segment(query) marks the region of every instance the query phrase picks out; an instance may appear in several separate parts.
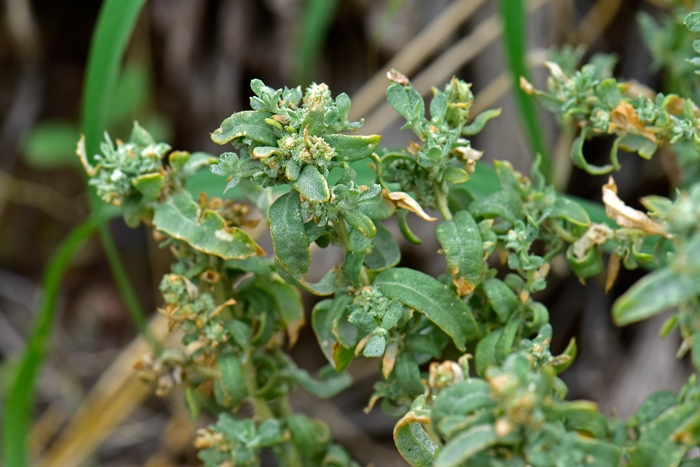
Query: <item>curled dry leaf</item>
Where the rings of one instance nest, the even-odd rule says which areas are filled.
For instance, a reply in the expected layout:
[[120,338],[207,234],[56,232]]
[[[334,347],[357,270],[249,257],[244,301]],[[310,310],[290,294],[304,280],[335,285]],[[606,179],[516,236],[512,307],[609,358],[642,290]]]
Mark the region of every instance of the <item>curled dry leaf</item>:
[[394,192],[390,192],[387,190],[382,190],[382,196],[394,202],[396,207],[406,209],[413,212],[426,221],[436,221],[437,219],[427,214],[417,202],[406,193],[400,191]]
[[88,176],[92,177],[96,174],[97,168],[92,166],[89,162],[86,151],[85,142],[85,136],[81,135],[80,139],[77,144],[76,154],[79,158],[82,165]]
[[573,247],[573,254],[578,259],[583,259],[591,248],[604,243],[608,240],[613,237],[614,233],[611,228],[604,224],[592,223],[584,235],[574,242]]
[[[655,99],[657,93],[653,90],[647,86],[635,80],[631,80],[622,84],[622,88],[621,90],[625,96],[635,99],[637,99],[641,93],[646,99]],[[682,103],[681,105],[681,111],[682,109]]]
[[533,94],[535,90],[534,86],[525,78],[522,76],[520,76],[519,81],[519,85],[522,91],[529,95]]
[[651,219],[644,213],[628,206],[617,196],[617,187],[612,177],[610,177],[608,183],[602,187],[603,195],[603,202],[606,208],[606,215],[620,226],[628,228],[639,229],[651,235],[660,235],[670,237],[664,231],[661,225]]
[[399,72],[392,68],[391,70],[387,72],[387,78],[391,81],[405,86],[409,85],[409,79],[403,74]]
[[465,164],[465,170],[470,174],[475,171],[475,167],[476,161],[480,160],[483,155],[483,151],[479,151],[470,147],[458,147],[454,149],[454,152],[458,153],[460,158]]
[[621,259],[619,255],[615,252],[613,252],[610,257],[608,264],[608,267],[605,288],[606,295],[611,290],[615,282],[618,275],[620,269]]
[[431,362],[429,369],[429,386],[436,391],[442,388],[464,380],[464,372],[462,368],[457,362],[447,360],[441,363],[435,362]]
[[660,143],[652,131],[645,127],[644,125],[638,117],[633,106],[627,102],[621,101],[610,113],[610,118],[611,122],[608,128],[608,133],[613,133],[618,129],[627,132],[640,135],[656,143]]
[[383,357],[382,370],[383,375],[385,379],[388,379],[395,365],[397,355],[398,347],[398,342],[391,342],[387,344],[385,353]]

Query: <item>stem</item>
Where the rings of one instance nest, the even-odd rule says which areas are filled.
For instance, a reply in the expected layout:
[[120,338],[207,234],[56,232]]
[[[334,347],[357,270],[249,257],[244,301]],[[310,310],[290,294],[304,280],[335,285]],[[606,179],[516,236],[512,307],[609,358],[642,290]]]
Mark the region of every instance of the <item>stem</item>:
[[447,195],[436,183],[434,186],[434,194],[436,201],[438,210],[444,219],[444,220],[448,221],[452,219],[452,215],[450,210],[447,204]]
[[346,254],[351,251],[350,242],[349,236],[345,220],[341,216],[338,220],[333,222],[333,226],[336,233],[343,249]]
[[249,401],[253,408],[256,415],[264,420],[275,417],[274,416],[266,401],[254,395],[257,391],[257,381],[255,368],[252,361],[252,355],[247,354],[246,359],[241,365],[241,369],[243,374],[244,382],[246,389],[249,394]]
[[551,220],[547,223],[557,235],[568,243],[573,243],[578,239],[571,234],[571,233],[566,230],[555,220]]

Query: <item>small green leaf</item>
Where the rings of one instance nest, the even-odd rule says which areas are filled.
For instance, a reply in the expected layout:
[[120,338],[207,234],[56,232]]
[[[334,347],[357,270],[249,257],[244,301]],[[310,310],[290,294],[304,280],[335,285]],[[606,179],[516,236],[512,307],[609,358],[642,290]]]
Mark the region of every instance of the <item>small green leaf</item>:
[[386,340],[384,336],[378,335],[374,335],[369,341],[366,345],[363,350],[363,355],[366,357],[381,357],[384,353],[386,346]]
[[295,181],[291,183],[291,186],[298,191],[309,201],[315,203],[320,203],[328,201],[330,198],[330,193],[327,181],[314,165],[305,165],[299,176]]
[[694,32],[700,32],[700,12],[691,12],[685,17],[684,22],[689,31]]
[[321,421],[311,419],[302,414],[295,414],[287,418],[286,422],[294,444],[302,453],[305,457],[312,458],[323,453],[330,438],[330,432],[328,427]]
[[159,173],[153,173],[151,174],[144,174],[132,180],[132,183],[137,190],[143,195],[143,199],[146,201],[152,202],[157,200],[164,183],[163,175]]
[[185,241],[194,248],[205,253],[216,255],[224,259],[242,259],[257,255],[262,256],[266,254],[247,233],[235,227],[227,228],[222,217],[214,211],[206,210],[202,213],[199,206],[188,192],[182,192],[177,195],[171,197],[155,208],[153,222],[157,229],[166,233],[172,237]]
[[497,278],[488,278],[483,281],[482,286],[493,309],[502,323],[506,322],[512,313],[518,310],[521,302],[512,290],[501,280]]
[[398,450],[402,457],[413,467],[429,467],[433,465],[435,454],[438,447],[426,432],[420,423],[406,423],[397,430],[394,431],[394,439]]
[[457,435],[441,448],[436,457],[434,467],[457,467],[465,464],[468,459],[479,452],[492,446],[497,443],[497,437],[492,424],[475,426]]
[[387,99],[390,104],[410,125],[422,122],[425,118],[425,105],[421,95],[410,85],[406,86],[396,83],[394,83],[387,88]]
[[308,393],[314,396],[326,399],[334,396],[346,389],[351,385],[353,381],[351,376],[346,373],[337,371],[331,366],[326,366],[319,370],[318,375],[319,379],[312,378],[307,371],[297,368],[293,370],[293,377]]
[[655,420],[666,410],[677,404],[678,400],[678,396],[670,390],[661,390],[650,394],[639,407],[635,413],[634,418],[639,426],[645,425]]
[[222,122],[221,127],[214,131],[211,135],[211,139],[216,143],[222,145],[240,138],[247,138],[260,145],[265,146],[277,146],[277,137],[273,128],[265,122],[265,119],[273,117],[271,113],[262,111],[242,111],[234,114]]
[[668,267],[664,267],[648,274],[636,283],[620,297],[615,302],[612,309],[612,315],[616,324],[621,326],[652,317],[670,307],[677,305],[682,302],[700,294],[700,275],[679,275],[675,273]]
[[386,219],[392,216],[396,211],[395,205],[385,198],[381,196],[376,196],[376,197],[358,202],[355,209],[371,219],[377,220]]
[[471,378],[464,381],[458,382],[442,390],[433,402],[432,417],[434,426],[439,426],[441,420],[450,415],[469,415],[485,408],[490,408],[496,405],[496,401],[490,397],[491,389],[489,383],[484,380],[476,378]]
[[583,258],[576,257],[573,252],[573,244],[571,244],[567,250],[566,255],[569,264],[574,273],[580,278],[584,279],[595,276],[601,272],[603,268],[603,260],[602,258],[603,252],[601,248],[594,246],[588,250]]
[[297,288],[285,282],[277,281],[271,281],[266,284],[267,290],[274,300],[276,312],[286,327],[289,340],[289,346],[292,347],[297,341],[300,329],[305,323],[304,307],[302,302],[301,295]]
[[425,314],[427,318],[435,324],[452,338],[458,349],[465,351],[465,343],[474,339],[478,334],[478,329],[475,321],[466,303],[459,299],[450,288],[430,276],[415,270],[404,268],[393,268],[382,272],[375,278],[374,285],[387,297],[396,299],[408,306]]
[[572,146],[571,153],[571,158],[574,164],[575,165],[592,175],[599,175],[606,174],[614,170],[614,166],[609,164],[604,166],[600,166],[590,165],[586,160],[583,154],[583,147],[585,140],[594,135],[593,130],[589,127],[585,127],[581,132],[581,133],[575,140]]
[[590,219],[587,212],[576,202],[561,196],[557,196],[556,200],[552,208],[550,215],[551,218],[565,220],[579,226],[586,226],[590,225]]
[[353,227],[358,230],[364,235],[369,238],[374,238],[377,231],[376,227],[372,219],[358,210],[352,210],[344,213],[343,216],[346,221]]
[[270,209],[270,229],[275,253],[279,262],[285,270],[291,274],[306,275],[310,265],[310,255],[309,248],[305,233],[304,224],[301,211],[301,204],[298,192],[292,191],[281,196],[274,202]]
[[422,394],[424,390],[423,383],[422,385],[420,370],[417,361],[411,352],[401,352],[397,357],[394,369],[398,382],[405,393],[410,394]]
[[474,120],[473,122],[466,126],[462,130],[462,134],[466,136],[474,135],[480,132],[488,121],[493,118],[498,117],[501,113],[501,108],[496,109],[492,109],[481,112]]
[[483,243],[477,225],[470,213],[466,211],[459,211],[452,220],[443,222],[436,227],[436,233],[446,258],[448,266],[452,274],[452,279],[459,295],[466,295],[471,293],[481,280],[484,269],[483,252]]
[[461,168],[455,167],[448,167],[444,173],[443,177],[445,181],[456,184],[463,183],[469,180],[469,176],[468,172]]
[[491,332],[481,339],[476,346],[474,362],[475,360],[475,370],[478,376],[484,377],[487,369],[490,366],[497,365],[496,346],[504,329],[498,329]]
[[329,299],[325,299],[316,304],[312,311],[312,327],[322,351],[330,364],[336,371],[343,371],[354,357],[353,351],[341,346],[335,339],[328,324],[330,311],[333,300]]
[[367,266],[370,270],[381,271],[394,266],[399,263],[401,256],[400,248],[393,236],[380,222],[375,223],[377,232],[373,240],[374,247],[371,252],[365,256],[364,261]]
[[679,437],[674,436],[675,432],[697,413],[697,402],[672,407],[666,410],[656,419],[646,425],[642,431],[637,443],[629,452],[629,458],[628,467],[644,467],[648,466],[663,467],[674,467],[678,465],[687,451],[691,446],[680,441]]
[[498,364],[502,363],[505,359],[512,351],[516,336],[522,323],[522,319],[516,318],[508,322],[504,328],[495,346],[495,356]]
[[348,321],[349,312],[348,307],[353,301],[353,297],[345,293],[338,293],[334,298],[329,311],[328,318],[328,322],[326,326],[332,333],[340,344],[347,349],[354,349],[358,341],[358,328]]
[[248,395],[244,382],[239,360],[236,355],[220,355],[216,360],[218,369],[220,376],[215,380],[214,391],[214,396],[217,403],[224,407],[237,407]]
[[444,92],[439,92],[432,98],[430,106],[430,110],[431,120],[436,123],[442,122],[446,114],[447,110],[447,94]]
[[358,161],[370,156],[377,148],[380,142],[381,136],[377,135],[364,136],[352,135],[332,134],[334,135],[324,135],[323,140],[336,150],[337,155],[336,160],[340,161],[351,162]]
[[412,243],[416,245],[422,244],[422,240],[412,232],[407,222],[407,216],[409,211],[404,209],[398,210],[397,218],[400,230],[405,239]]

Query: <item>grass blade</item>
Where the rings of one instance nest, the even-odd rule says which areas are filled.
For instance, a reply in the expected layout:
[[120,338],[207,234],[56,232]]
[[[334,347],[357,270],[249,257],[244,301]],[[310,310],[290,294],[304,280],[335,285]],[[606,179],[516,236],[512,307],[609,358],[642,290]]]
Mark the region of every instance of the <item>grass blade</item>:
[[31,401],[35,380],[48,343],[60,285],[71,260],[80,247],[96,230],[97,224],[94,218],[89,218],[72,230],[56,251],[46,267],[42,281],[42,297],[25,353],[15,374],[5,406],[3,429],[4,466],[9,467],[27,467],[27,437],[29,420],[31,416]]
[[536,107],[532,99],[523,92],[518,85],[518,81],[521,76],[528,79],[529,74],[526,65],[526,14],[523,0],[500,0],[504,44],[508,65],[515,81],[514,87],[521,114],[533,151],[542,155],[542,162],[540,168],[547,181],[551,181],[551,164],[549,155],[541,129]]
[[[92,156],[98,152],[103,133],[106,128],[110,102],[116,86],[123,57],[135,26],[146,0],[106,0],[102,5],[90,46],[83,91],[82,114],[82,129],[85,139],[87,155]],[[117,250],[107,224],[102,215],[103,210],[101,201],[97,198],[93,189],[89,188],[88,192],[91,207],[99,221],[99,233],[111,271],[122,300],[137,328],[152,344],[157,350],[158,344],[148,330],[146,316],[130,283],[125,270],[119,258]]]
[[297,56],[294,65],[294,80],[305,87],[314,76],[319,56],[322,51],[324,43],[339,4],[339,0],[307,0],[305,4],[302,19],[298,26],[297,52]]

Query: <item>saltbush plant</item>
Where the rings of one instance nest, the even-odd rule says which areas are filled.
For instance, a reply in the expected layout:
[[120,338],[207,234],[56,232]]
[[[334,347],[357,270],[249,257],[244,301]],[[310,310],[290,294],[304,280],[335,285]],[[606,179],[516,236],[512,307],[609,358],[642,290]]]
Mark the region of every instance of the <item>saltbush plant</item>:
[[[689,352],[700,367],[699,309],[700,287],[700,184],[695,179],[700,146],[699,109],[690,97],[641,92],[638,86],[611,78],[610,60],[596,60],[575,71],[570,53],[551,63],[548,91],[538,91],[523,78],[520,86],[562,121],[582,129],[571,150],[572,163],[594,175],[619,170],[618,148],[649,158],[664,144],[683,149],[680,165],[685,176],[673,199],[649,196],[641,200],[648,213],[633,209],[620,199],[612,176],[601,190],[609,223],[594,223],[579,203],[556,192],[539,170],[539,156],[526,176],[504,161],[494,162],[499,188],[484,197],[472,192],[469,180],[482,153],[468,140],[500,111],[483,112],[469,123],[473,95],[468,84],[454,77],[426,103],[405,76],[392,70],[386,98],[417,138],[404,150],[379,149],[380,137],[348,134],[362,125],[347,119],[351,103],[346,93],[334,96],[325,84],[275,90],[253,79],[250,110],[235,113],[211,134],[214,142],[234,148],[217,159],[203,153],[171,152],[136,123],[128,142],[106,140],[91,166],[82,143],[77,151],[102,201],[121,207],[128,225],[151,224],[158,242],[172,250],[175,261],[160,285],[165,304],[160,310],[184,334],[182,346],[145,355],[136,366],[144,379],[152,382],[158,395],[165,395],[176,385],[183,385],[188,408],[195,419],[203,409],[218,418],[216,423],[198,432],[194,441],[205,466],[259,465],[262,450],[271,451],[282,466],[357,466],[344,449],[333,441],[327,425],[292,410],[288,395],[299,387],[317,397],[330,397],[352,384],[344,370],[354,358],[376,358],[381,374],[366,410],[377,406],[398,420],[393,433],[398,451],[413,466],[565,467],[574,466],[700,466],[683,456],[700,442],[700,384],[694,374],[678,395],[665,390],[651,395],[628,421],[604,417],[591,401],[566,401],[567,387],[558,375],[572,363],[577,349],[573,340],[561,355],[552,355],[548,309],[532,295],[546,288],[552,259],[562,254],[579,279],[591,278],[602,272],[604,251],[610,253],[606,284],[611,287],[620,267],[654,269],[614,302],[612,317],[620,326],[650,317],[672,306],[677,310],[662,328],[662,336],[678,328],[683,339],[679,355]],[[402,266],[398,242],[381,221],[395,216],[406,241],[421,244],[406,220],[412,215],[433,223],[447,269],[439,278]],[[297,366],[287,353],[306,323],[301,292],[323,297],[313,308],[310,322],[328,364],[314,376]],[[196,199],[185,189],[187,181],[203,166],[227,179],[227,190],[238,186],[250,204],[201,195]],[[316,282],[307,280],[313,248],[341,247],[345,259]],[[614,135],[609,165],[597,166],[588,163],[582,151],[586,139]],[[269,227],[275,254],[268,255],[244,228],[259,221],[250,217],[251,203]],[[354,162],[371,160],[373,183],[359,184]],[[282,194],[273,198],[272,187],[282,187]]]

